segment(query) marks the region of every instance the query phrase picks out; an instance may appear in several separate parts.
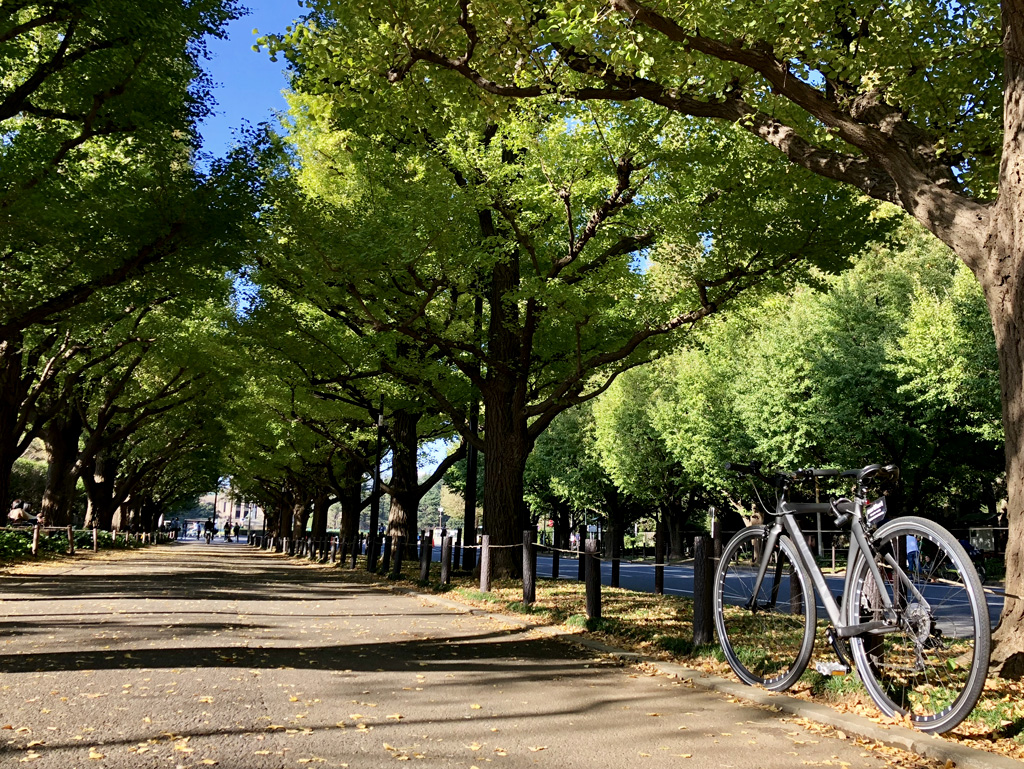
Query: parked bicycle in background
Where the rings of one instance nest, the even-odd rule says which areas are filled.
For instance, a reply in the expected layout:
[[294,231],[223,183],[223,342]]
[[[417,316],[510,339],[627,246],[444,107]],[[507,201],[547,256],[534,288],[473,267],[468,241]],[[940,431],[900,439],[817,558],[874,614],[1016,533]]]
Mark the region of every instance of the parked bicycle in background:
[[[868,486],[898,478],[897,467],[873,465],[854,470],[814,469],[763,474],[759,464],[727,464],[726,468],[771,485],[776,495],[774,507],[765,504],[755,484],[754,491],[766,513],[775,520],[741,529],[724,548],[716,572],[714,594],[715,623],[725,658],[742,681],[780,692],[797,682],[810,660],[818,625],[817,595],[828,623],[824,633],[839,661],[817,665],[820,673],[849,673],[852,664],[877,707],[889,716],[908,716],[915,728],[940,734],[956,727],[972,710],[985,686],[990,654],[990,624],[982,583],[967,552],[947,530],[930,520],[908,516],[885,521],[886,505],[884,495],[869,503]],[[848,529],[850,543],[840,597],[832,595],[840,580],[829,582],[819,567],[796,518],[805,513],[830,513],[838,529]],[[854,484],[853,499],[832,497],[825,503],[791,502],[789,496],[796,484],[823,478],[849,478]]]

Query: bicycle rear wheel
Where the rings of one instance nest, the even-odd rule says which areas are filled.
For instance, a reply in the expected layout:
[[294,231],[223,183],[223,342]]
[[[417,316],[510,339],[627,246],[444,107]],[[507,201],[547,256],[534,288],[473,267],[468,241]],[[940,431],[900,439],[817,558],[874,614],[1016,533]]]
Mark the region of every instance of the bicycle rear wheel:
[[[983,589],[971,560],[959,543],[942,527],[925,519],[910,516],[895,519],[881,527],[873,536],[885,590],[894,606],[893,630],[877,634],[867,634],[849,639],[854,662],[861,680],[880,709],[889,716],[908,715],[914,726],[926,732],[943,733],[955,727],[970,713],[980,696],[987,674],[990,650],[990,622]],[[848,603],[848,620],[853,623],[884,619],[880,598],[863,552],[853,566],[851,597]],[[908,555],[915,543],[919,551],[916,559]]]
[[724,549],[715,577],[714,601],[715,621],[721,647],[728,662],[739,678],[747,684],[763,686],[774,691],[786,690],[800,677],[810,659],[814,642],[815,606],[811,584],[805,572],[796,566],[793,543],[783,535],[773,553],[764,579],[756,597],[754,592],[759,562],[766,544],[764,526],[753,526],[742,530],[733,537]]

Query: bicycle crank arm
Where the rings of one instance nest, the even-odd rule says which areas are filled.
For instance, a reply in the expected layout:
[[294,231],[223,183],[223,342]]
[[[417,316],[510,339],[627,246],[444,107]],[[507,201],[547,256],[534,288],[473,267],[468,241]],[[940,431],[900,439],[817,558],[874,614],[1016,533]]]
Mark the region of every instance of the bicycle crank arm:
[[[847,657],[834,627],[830,625],[826,630],[826,639],[830,644],[839,660],[840,665],[843,673],[848,674],[851,672],[852,668],[851,664]],[[836,675],[838,671],[830,670],[830,674]]]
[[841,627],[837,629],[837,635],[841,638],[848,638],[864,634],[881,634],[895,632],[900,628],[892,623],[879,620],[864,623]]

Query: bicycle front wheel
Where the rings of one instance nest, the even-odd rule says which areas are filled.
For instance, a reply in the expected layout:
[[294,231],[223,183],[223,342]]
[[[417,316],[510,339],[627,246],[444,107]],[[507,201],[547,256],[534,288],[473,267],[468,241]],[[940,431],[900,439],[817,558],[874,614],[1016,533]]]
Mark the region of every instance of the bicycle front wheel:
[[863,553],[859,554],[853,567],[851,595],[847,607],[850,624],[879,620],[892,623],[883,631],[850,638],[854,662],[861,680],[880,709],[889,716],[908,716],[915,727],[927,732],[940,733],[951,730],[969,714],[979,698],[987,675],[990,650],[990,622],[982,584],[968,555],[952,535],[942,527],[925,519],[910,516],[895,519],[881,527],[872,537],[885,590],[894,610],[886,617],[877,586]]
[[[728,663],[743,682],[776,691],[787,689],[800,677],[810,659],[814,643],[815,607],[812,588],[806,573],[796,565],[793,543],[783,535],[771,553],[765,554],[765,526],[752,526],[738,532],[725,547],[715,577],[714,603],[715,621],[721,647]],[[759,562],[764,557],[769,558],[769,565],[759,590],[754,594]]]

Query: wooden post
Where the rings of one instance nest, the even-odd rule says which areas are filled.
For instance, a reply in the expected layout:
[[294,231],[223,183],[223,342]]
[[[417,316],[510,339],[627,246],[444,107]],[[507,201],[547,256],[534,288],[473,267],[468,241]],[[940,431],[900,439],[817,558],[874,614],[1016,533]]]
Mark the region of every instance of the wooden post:
[[390,568],[392,552],[392,537],[388,536],[385,534],[383,542],[383,553],[381,557],[380,568],[380,573],[386,575]]
[[449,585],[450,579],[452,556],[453,537],[449,536],[445,536],[442,540],[441,567],[441,586]]
[[31,552],[33,556],[37,556],[38,549],[40,526],[37,521],[33,526],[33,530]]
[[553,546],[552,551],[552,579],[556,581],[559,577],[559,558],[560,554],[557,546]]
[[94,552],[98,552],[98,530],[96,525],[94,524],[92,528],[93,550]]
[[587,534],[586,525],[581,524],[579,528],[579,536],[578,540],[579,544],[578,552],[578,582],[584,582],[585,578],[585,555],[584,551]]
[[488,534],[483,534],[481,538],[480,580],[480,588],[481,592],[490,592],[491,588],[491,567],[490,538]]
[[533,530],[524,530],[523,535],[523,604],[530,605],[535,602],[536,590],[536,548],[533,541],[534,535]]
[[456,569],[460,568],[462,561],[462,529],[456,529],[454,541],[453,558],[453,565]]
[[420,561],[420,581],[426,583],[429,579],[430,567],[432,559],[432,548],[427,540],[427,532],[425,529],[421,536]]
[[72,525],[68,525],[67,528],[68,550],[68,555],[75,555],[75,547],[73,529]]
[[665,563],[666,550],[665,535],[665,528],[663,523],[659,521],[656,525],[655,534],[655,593],[659,595],[664,595]]
[[711,538],[705,535],[701,535],[694,538],[694,593],[693,616],[693,642],[695,647],[711,643],[713,639],[712,593],[713,577],[713,565],[712,556],[714,544]]
[[601,569],[600,562],[597,557],[597,548],[598,544],[596,539],[587,539],[585,545],[585,572],[586,594],[586,614],[589,619],[601,619]]
[[404,537],[396,534],[393,538],[392,551],[393,557],[392,567],[390,577],[392,579],[397,579],[401,578],[401,568],[404,545]]
[[377,535],[376,531],[372,531],[367,534],[366,545],[366,570],[372,573],[377,569],[378,545]]
[[617,525],[612,532],[612,558],[610,586],[615,588],[619,587],[620,563],[621,552],[620,545],[619,527]]

